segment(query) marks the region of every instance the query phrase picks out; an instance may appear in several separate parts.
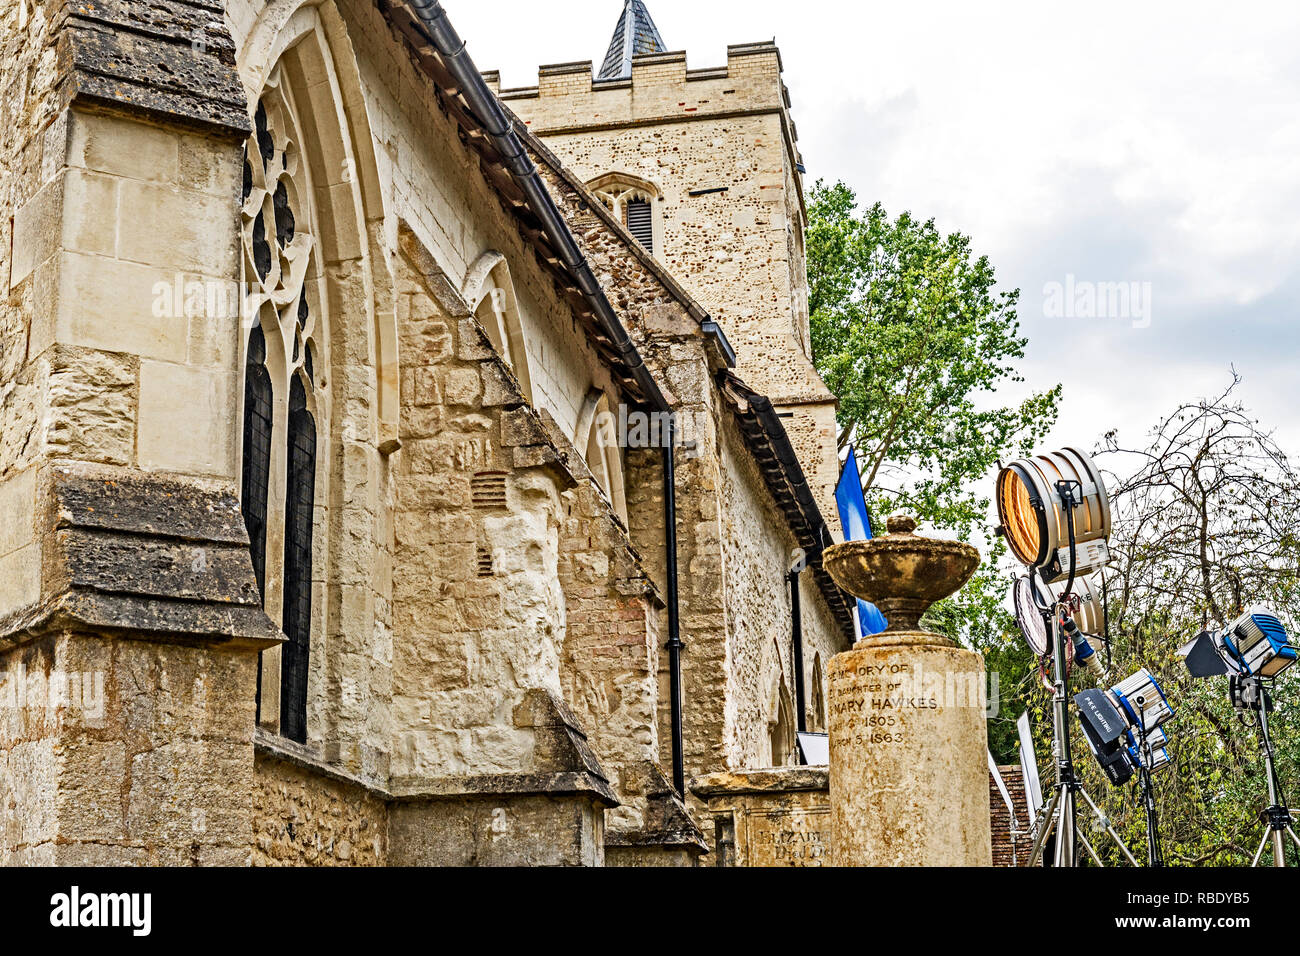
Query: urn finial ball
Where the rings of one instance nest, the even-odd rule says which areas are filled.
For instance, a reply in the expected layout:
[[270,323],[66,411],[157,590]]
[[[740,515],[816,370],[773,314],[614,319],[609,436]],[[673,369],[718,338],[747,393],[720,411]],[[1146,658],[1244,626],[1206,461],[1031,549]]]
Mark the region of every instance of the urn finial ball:
[[899,514],[891,516],[887,519],[887,530],[889,534],[913,534],[918,526],[917,520],[911,516]]
[[[851,541],[828,548],[824,556],[824,565],[839,586],[852,595],[875,604],[889,621],[886,635],[904,633],[918,635],[920,618],[932,604],[956,592],[968,581],[981,561],[978,550],[962,542],[934,539],[916,535],[917,519],[906,515],[894,515],[887,520],[888,534],[868,541]],[[932,634],[933,643],[948,644],[951,640]]]

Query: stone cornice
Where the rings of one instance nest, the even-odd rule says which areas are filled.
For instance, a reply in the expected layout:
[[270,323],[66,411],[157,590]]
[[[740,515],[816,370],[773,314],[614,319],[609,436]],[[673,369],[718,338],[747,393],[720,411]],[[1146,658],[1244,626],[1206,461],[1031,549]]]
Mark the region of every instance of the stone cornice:
[[284,640],[281,631],[265,614],[255,580],[242,515],[233,490],[131,470],[60,463],[43,475],[38,506],[42,528],[42,588],[39,603],[0,621],[0,644],[23,644],[53,630],[87,630],[134,639],[176,643],[204,643],[261,648],[274,646]]
[[108,106],[162,122],[243,141],[250,133],[247,101],[235,67],[235,47],[224,20],[224,4],[218,0],[82,0],[64,5],[59,45],[60,89],[67,102]]
[[693,779],[690,784],[691,792],[704,799],[736,795],[768,794],[807,791],[825,791],[828,787],[829,772],[827,766],[799,766],[741,771],[726,771]]

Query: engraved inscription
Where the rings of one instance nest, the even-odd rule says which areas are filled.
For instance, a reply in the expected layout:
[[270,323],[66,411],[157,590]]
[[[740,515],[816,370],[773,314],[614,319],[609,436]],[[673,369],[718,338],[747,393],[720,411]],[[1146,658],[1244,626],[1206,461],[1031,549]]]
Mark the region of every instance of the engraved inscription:
[[907,663],[862,664],[832,682],[829,709],[833,716],[834,740],[837,744],[889,746],[904,743],[907,739],[905,713],[937,710],[940,706],[939,695],[926,685]]
[[766,812],[752,811],[746,816],[745,823],[747,831],[747,866],[770,867],[790,866],[803,867],[817,867],[825,865],[830,821],[828,806],[808,809],[796,809]]

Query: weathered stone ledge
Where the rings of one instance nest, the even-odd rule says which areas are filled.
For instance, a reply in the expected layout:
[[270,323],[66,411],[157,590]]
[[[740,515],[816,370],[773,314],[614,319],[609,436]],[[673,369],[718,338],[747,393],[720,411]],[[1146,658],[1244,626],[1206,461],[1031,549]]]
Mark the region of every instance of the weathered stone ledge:
[[590,772],[566,771],[555,773],[463,775],[429,779],[397,779],[392,782],[392,801],[399,803],[481,798],[494,799],[502,794],[556,796],[588,795],[596,797],[610,808],[618,806],[620,801],[606,780]]
[[736,794],[765,794],[824,790],[828,788],[829,768],[825,766],[800,766],[794,767],[763,769],[739,772],[721,772],[693,779],[690,785],[691,791],[702,798]]
[[311,748],[286,739],[268,734],[259,728],[254,735],[254,749],[259,756],[286,763],[306,772],[361,789],[378,800],[389,802],[393,799],[392,794],[382,787],[353,775],[330,764],[317,752]]

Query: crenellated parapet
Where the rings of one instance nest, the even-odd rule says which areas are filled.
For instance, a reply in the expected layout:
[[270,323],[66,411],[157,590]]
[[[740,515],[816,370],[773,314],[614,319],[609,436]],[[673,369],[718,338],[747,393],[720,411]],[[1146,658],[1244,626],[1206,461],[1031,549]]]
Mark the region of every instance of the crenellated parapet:
[[599,79],[594,74],[591,60],[540,66],[537,86],[501,90],[499,72],[484,73],[489,83],[505,103],[525,115],[533,131],[553,135],[573,130],[616,129],[620,126],[690,121],[701,118],[778,113],[786,129],[791,154],[798,163],[797,131],[790,115],[790,96],[782,78],[783,65],[778,47],[771,41],[729,46],[726,66],[690,70],[685,51],[644,54],[633,58],[630,78]]

